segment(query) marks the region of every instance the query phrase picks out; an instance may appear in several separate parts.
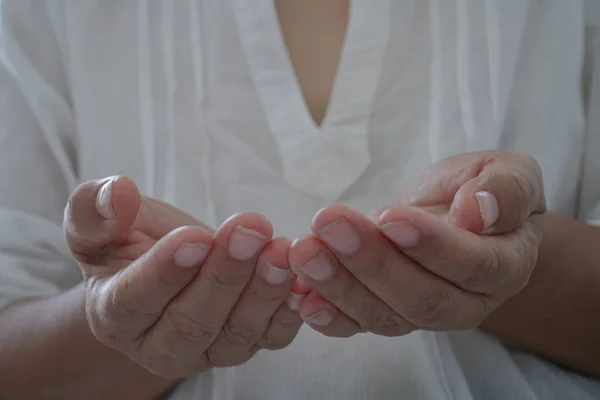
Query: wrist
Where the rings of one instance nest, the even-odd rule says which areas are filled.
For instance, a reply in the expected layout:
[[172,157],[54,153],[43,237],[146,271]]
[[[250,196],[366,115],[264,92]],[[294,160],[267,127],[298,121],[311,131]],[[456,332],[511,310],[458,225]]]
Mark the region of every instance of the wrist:
[[600,323],[597,316],[600,311],[600,270],[596,267],[600,256],[600,229],[554,214],[545,214],[540,217],[540,227],[544,234],[539,250],[538,261],[528,285],[521,292],[498,307],[481,325],[482,329],[509,338],[534,352],[551,359],[569,368],[600,376],[600,349],[597,345],[597,333],[600,328]]

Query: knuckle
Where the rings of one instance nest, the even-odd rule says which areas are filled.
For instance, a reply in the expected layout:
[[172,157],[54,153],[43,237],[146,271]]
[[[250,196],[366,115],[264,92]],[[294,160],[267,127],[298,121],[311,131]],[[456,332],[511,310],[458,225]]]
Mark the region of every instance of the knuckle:
[[546,209],[545,199],[543,195],[544,191],[543,186],[543,174],[541,166],[535,158],[525,153],[513,152],[513,154],[517,159],[515,163],[522,166],[519,170],[517,182],[516,183],[521,185],[521,193],[527,195],[525,200],[534,207],[528,212],[544,212]]
[[121,341],[116,332],[115,326],[117,326],[114,316],[114,311],[108,303],[107,295],[102,295],[102,289],[97,287],[100,285],[92,284],[86,281],[86,289],[85,312],[86,319],[92,333],[97,340],[112,348],[118,347]]
[[211,268],[205,275],[206,280],[208,281],[211,287],[215,290],[226,293],[238,293],[245,287],[248,281],[249,277],[247,273],[242,273],[243,268],[225,268]]
[[259,347],[269,350],[280,350],[285,348],[291,343],[292,339],[281,335],[267,332],[264,336],[258,343]]
[[441,290],[435,285],[431,285],[420,300],[408,306],[404,314],[406,318],[416,325],[427,328],[441,328],[444,323],[446,323],[451,312],[454,300],[453,292],[449,290]]
[[109,327],[95,315],[93,315],[98,313],[93,313],[87,312],[87,318],[90,329],[93,335],[98,341],[111,348],[119,349],[123,347],[123,342],[122,338],[120,338],[115,329]]
[[505,176],[510,180],[515,191],[516,198],[522,207],[520,208],[524,209],[524,206],[530,203],[530,200],[533,196],[535,192],[535,183],[530,179],[529,179],[521,173],[509,173]]
[[270,307],[275,304],[280,304],[285,298],[285,297],[281,290],[272,289],[266,290],[261,290],[258,288],[250,285],[247,290],[248,290],[248,297],[253,300],[251,302],[256,302],[258,306],[265,307]]
[[245,348],[250,348],[260,337],[262,333],[258,328],[246,322],[229,320],[223,327],[221,332],[226,340],[234,345]]
[[508,154],[516,160],[519,161],[524,164],[531,169],[533,169],[541,172],[541,168],[539,164],[535,158],[529,154],[522,152],[513,150],[511,151],[507,151]]
[[479,260],[475,262],[470,274],[466,278],[459,282],[459,286],[467,290],[478,292],[486,292],[489,288],[491,283],[497,283],[501,277],[500,275],[501,255],[499,251],[495,248],[490,252],[486,252]]
[[91,186],[91,182],[85,182],[76,187],[73,191],[69,196],[65,210],[65,214],[71,223],[73,223],[78,220],[81,215],[82,207],[78,207],[83,194],[88,191],[90,186]]
[[266,331],[258,343],[260,347],[270,350],[279,350],[288,346],[293,340],[301,325],[301,321],[298,316],[295,320],[294,318],[277,317],[271,324],[271,328]]
[[407,333],[411,331],[410,325],[402,316],[392,311],[384,314],[372,314],[375,316],[368,319],[366,325],[360,327],[367,331],[386,336],[397,336],[400,334]]
[[340,280],[337,284],[333,284],[330,290],[326,297],[333,303],[336,304],[347,302],[348,300],[353,298],[358,286],[358,280],[352,277],[347,278],[349,279]]
[[202,319],[188,314],[175,307],[170,307],[167,312],[166,315],[170,323],[170,328],[166,341],[167,348],[171,342],[178,342],[182,341],[207,346],[212,342],[219,332],[218,328],[212,326]]
[[354,276],[360,280],[369,281],[378,281],[384,279],[384,274],[390,270],[390,265],[391,261],[389,257],[389,252],[385,250],[380,251],[366,252],[364,257],[358,258],[354,260],[351,272]]
[[140,308],[133,300],[122,291],[118,290],[113,290],[111,298],[112,308],[115,312],[121,316],[126,317],[131,317],[135,316]]
[[98,181],[89,181],[78,185],[69,196],[64,213],[64,223],[66,227],[71,228],[67,231],[78,231],[85,228],[85,224],[82,224],[89,216],[90,205],[85,203],[90,199],[94,199],[91,201],[95,201],[95,196],[90,196],[90,193],[95,191],[98,184]]
[[151,353],[143,352],[140,356],[138,362],[146,369],[153,374],[159,376],[166,378],[171,378],[176,379],[185,376],[187,371],[182,362],[174,357],[167,349],[164,349],[160,352],[154,351]]
[[376,280],[382,277],[383,273],[388,270],[389,262],[390,262],[389,257],[385,256],[389,253],[385,251],[378,251],[370,253],[371,255],[369,259],[367,259],[365,263],[362,263],[363,267],[359,271],[362,278],[370,280]]
[[160,285],[165,288],[169,287],[180,288],[182,285],[180,281],[173,278],[171,274],[163,272],[157,275],[157,277]]
[[120,273],[114,278],[120,278],[125,279],[121,284],[120,279],[115,279],[115,283],[113,283],[110,293],[111,308],[116,314],[119,320],[125,320],[136,317],[141,315],[145,316],[158,318],[161,313],[148,312],[134,297],[131,292],[126,277]]
[[291,315],[287,317],[277,316],[272,323],[276,323],[279,329],[283,332],[296,332],[299,328],[301,320],[298,315]]

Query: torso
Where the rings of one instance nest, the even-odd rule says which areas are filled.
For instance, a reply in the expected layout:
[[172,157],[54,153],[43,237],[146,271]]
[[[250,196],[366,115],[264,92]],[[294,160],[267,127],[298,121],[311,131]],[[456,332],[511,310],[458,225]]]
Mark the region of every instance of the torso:
[[[376,0],[276,1],[276,11],[271,0],[107,2],[71,0],[68,7],[55,14],[66,18],[56,29],[69,29],[64,44],[78,131],[66,140],[76,149],[78,179],[85,180],[116,174],[130,175],[144,193],[168,201],[215,227],[235,212],[258,210],[273,222],[276,234],[293,238],[306,233],[317,209],[338,201],[365,213],[394,196],[398,189],[440,158],[471,150],[503,147],[531,153],[543,166],[549,207],[567,214],[575,212],[584,139],[578,102],[581,41],[580,2],[521,0],[457,1]],[[528,379],[515,362],[543,363],[534,356],[524,355],[518,360],[495,339],[471,331],[453,334],[420,332],[399,339],[360,334],[350,339],[329,339],[305,327],[291,346],[279,352],[260,352],[247,364],[191,377],[173,394],[176,399],[196,398],[222,400],[341,398],[352,400],[405,398],[410,399],[484,399],[479,394],[492,393],[499,399],[534,399]],[[562,381],[553,378],[555,372],[541,368],[544,384]],[[37,100],[41,116],[52,114],[45,103]],[[299,93],[303,93],[309,113],[303,110]],[[469,15],[461,14],[461,5],[468,4]],[[281,24],[285,46],[276,33]],[[290,60],[281,57],[286,44]],[[315,129],[306,113],[321,127]]]

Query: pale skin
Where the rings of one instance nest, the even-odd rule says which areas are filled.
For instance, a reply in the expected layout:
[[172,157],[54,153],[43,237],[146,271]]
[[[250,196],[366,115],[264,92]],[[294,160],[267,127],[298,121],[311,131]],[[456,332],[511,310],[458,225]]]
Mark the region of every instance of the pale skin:
[[313,220],[313,234],[295,241],[290,252],[290,264],[301,280],[317,291],[308,295],[300,313],[317,329],[334,336],[349,336],[362,330],[396,337],[418,329],[451,330],[476,328],[493,310],[525,287],[536,263],[541,234],[536,222],[546,210],[540,171],[534,161],[522,155],[505,152],[481,152],[451,158],[434,166],[416,186],[402,193],[396,201],[377,210],[368,218],[346,207],[336,206],[321,210]]
[[244,213],[231,217],[214,233],[199,223],[191,225],[192,218],[172,207],[151,199],[141,198],[133,182],[124,178],[109,179],[97,182],[90,182],[74,192],[65,213],[65,230],[68,244],[81,266],[86,285],[86,315],[92,331],[100,341],[126,354],[149,371],[159,376],[179,378],[220,366],[231,366],[243,363],[261,348],[273,349],[285,347],[294,337],[301,324],[297,314],[286,304],[293,278],[288,263],[289,239],[272,238],[272,225],[263,217],[254,213]]
[[[500,206],[491,231],[480,234],[483,224],[472,186],[465,185],[462,167],[449,175],[430,173],[368,217],[338,205],[321,211],[313,222],[313,234],[292,242],[282,238],[272,239],[272,223],[252,212],[233,216],[214,232],[183,212],[156,200],[140,197],[134,183],[123,177],[112,182],[110,201],[114,217],[104,201],[96,201],[108,179],[86,183],[75,192],[65,213],[65,233],[87,281],[58,297],[20,301],[0,311],[0,354],[9,355],[0,359],[0,398],[65,398],[66,394],[77,398],[153,399],[177,383],[177,379],[217,366],[243,364],[258,348],[279,349],[292,341],[302,321],[329,336],[349,336],[362,331],[395,336],[417,329],[463,329],[478,326],[507,336],[564,365],[600,377],[600,349],[596,338],[600,328],[600,275],[596,260],[600,259],[600,230],[545,212],[537,166],[527,157],[508,153],[495,153],[489,182],[504,182],[483,187],[495,196]],[[292,2],[275,0],[290,57],[312,118],[319,124],[325,116],[347,22],[349,0]],[[357,228],[359,239],[348,256],[336,250],[339,238],[323,228],[339,220]],[[229,240],[238,225],[255,233],[242,242],[258,250],[248,258],[231,257]],[[333,267],[325,279],[313,280],[302,272],[302,266],[319,252]],[[420,231],[419,239],[406,246],[393,241],[394,223],[409,220]],[[177,266],[175,254],[180,247],[202,249],[187,243],[205,243],[207,255],[188,266]],[[485,154],[472,154],[448,162],[476,170]],[[306,296],[301,306],[296,295],[287,303],[294,278],[289,265],[304,281],[296,281],[294,290]],[[437,198],[441,187],[443,193],[465,192],[456,202]],[[329,320],[314,316],[323,309],[333,312]],[[283,271],[266,274],[265,261]],[[436,197],[432,207],[425,207],[421,200]],[[361,295],[353,303],[348,293]],[[223,307],[204,307],[208,303]]]
[[[312,234],[295,240],[290,251],[290,264],[299,277],[294,290],[305,297],[300,312],[303,318],[310,326],[328,336],[347,337],[364,331],[387,336],[400,336],[416,330],[457,330],[481,328],[509,337],[536,352],[568,367],[600,378],[600,346],[596,339],[600,323],[595,316],[600,310],[600,270],[597,265],[599,229],[546,212],[541,175],[535,161],[524,155],[499,151],[467,154],[451,158],[433,166],[416,185],[403,191],[396,201],[375,210],[368,218],[344,206],[334,206],[322,209],[312,221]],[[490,206],[491,195],[498,206]],[[483,197],[482,206],[476,200]]]
[[[0,316],[6,323],[0,331],[4,353],[20,351],[21,355],[11,365],[1,366],[7,383],[2,385],[7,397],[30,397],[64,398],[65,393],[78,398],[132,398],[152,398],[174,385],[179,378],[202,372],[214,367],[238,365],[248,360],[260,349],[276,350],[288,346],[302,324],[297,309],[300,305],[287,302],[294,277],[289,268],[288,257],[290,240],[272,237],[272,225],[263,217],[254,213],[243,213],[231,217],[215,232],[180,210],[159,201],[141,196],[133,182],[126,178],[113,177],[82,184],[71,196],[65,209],[64,229],[68,244],[83,273],[85,283],[56,298],[33,300],[9,306]],[[50,360],[63,358],[66,349],[72,358],[55,375],[44,372],[57,367]],[[33,345],[31,353],[19,349],[24,342],[53,344],[42,351]],[[39,385],[33,386],[27,383],[34,378]]]

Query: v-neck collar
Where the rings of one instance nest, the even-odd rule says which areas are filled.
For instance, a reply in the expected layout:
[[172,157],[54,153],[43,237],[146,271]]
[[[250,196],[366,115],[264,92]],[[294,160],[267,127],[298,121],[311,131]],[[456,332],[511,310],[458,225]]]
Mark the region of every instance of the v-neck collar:
[[368,126],[383,59],[389,38],[391,0],[368,1],[364,0],[350,1],[349,20],[329,103],[325,116],[320,126],[315,123],[308,109],[287,50],[273,0],[231,0],[241,42],[258,95],[263,107],[268,124],[280,152],[285,178],[290,184],[309,194],[334,201],[351,185],[356,181],[370,162],[368,139]]

